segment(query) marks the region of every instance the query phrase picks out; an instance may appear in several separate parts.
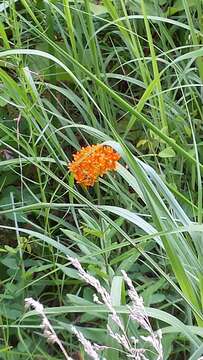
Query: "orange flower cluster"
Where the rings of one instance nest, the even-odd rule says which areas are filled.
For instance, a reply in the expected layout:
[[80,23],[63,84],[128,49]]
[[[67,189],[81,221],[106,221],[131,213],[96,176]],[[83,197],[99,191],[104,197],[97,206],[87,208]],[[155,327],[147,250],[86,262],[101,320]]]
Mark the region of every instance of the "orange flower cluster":
[[73,174],[77,182],[86,186],[93,186],[99,176],[103,176],[106,173],[111,170],[116,170],[117,161],[120,159],[120,155],[109,146],[101,145],[97,144],[99,145],[95,145],[84,147],[79,151],[73,155],[74,159],[68,166],[69,169]]

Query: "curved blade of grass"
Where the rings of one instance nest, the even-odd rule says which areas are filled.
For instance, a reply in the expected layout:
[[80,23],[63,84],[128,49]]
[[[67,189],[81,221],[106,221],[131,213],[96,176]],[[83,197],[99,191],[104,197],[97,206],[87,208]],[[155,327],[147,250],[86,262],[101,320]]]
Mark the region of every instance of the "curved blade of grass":
[[[161,310],[150,308],[144,308],[148,316],[162,321],[169,324],[173,327],[174,326],[176,332],[179,330],[187,339],[193,343],[197,349],[201,344],[201,340],[199,340],[197,336],[194,335],[190,328],[186,326],[176,317]],[[75,305],[55,307],[49,308],[45,308],[45,313],[48,315],[56,315],[56,316],[64,314],[75,313],[81,313],[100,314],[108,314],[110,310],[103,305],[97,305],[93,304],[91,305]],[[129,314],[129,310],[127,306],[114,307],[118,314]],[[33,315],[37,315],[36,311],[30,311],[22,316],[21,322],[26,319]]]
[[[193,163],[196,164],[196,159],[185,150],[181,146],[174,142],[174,140],[165,134],[151,122],[143,115],[141,114],[122,98],[104,83],[100,80],[94,75],[90,72],[78,62],[70,56],[70,60],[88,75],[92,79],[117,102],[122,108],[136,116],[138,120],[139,120],[150,129],[164,141],[180,154]],[[37,50],[17,49],[19,50],[13,49],[11,50],[7,50],[0,53],[0,58],[5,57],[11,55],[24,55],[22,54],[41,56],[49,59],[54,61],[66,71],[81,88],[81,84],[78,80],[68,68],[68,67],[59,60],[50,54],[42,51]],[[203,164],[200,164],[201,171],[203,171]],[[84,87],[83,89],[88,96],[89,95]],[[184,55],[181,57],[179,57],[179,62],[182,57],[184,60]],[[178,62],[177,58],[173,63]],[[109,125],[112,129],[110,123]]]

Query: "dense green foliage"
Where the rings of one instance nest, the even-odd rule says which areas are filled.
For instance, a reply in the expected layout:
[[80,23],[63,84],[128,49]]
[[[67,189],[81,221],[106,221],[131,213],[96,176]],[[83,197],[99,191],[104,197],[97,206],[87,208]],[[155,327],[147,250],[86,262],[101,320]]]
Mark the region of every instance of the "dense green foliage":
[[[0,276],[1,284],[0,307],[0,360],[47,359],[64,359],[57,346],[47,344],[40,331],[40,320],[32,313],[24,313],[24,299],[31,296],[43,303],[55,330],[74,359],[89,359],[71,331],[71,324],[76,325],[88,339],[101,345],[114,346],[106,330],[108,311],[93,302],[94,290],[82,281],[67,259],[67,255],[78,258],[85,269],[99,280],[111,294],[113,303],[126,321],[128,298],[121,276],[122,269],[128,273],[143,300],[154,329],[162,329],[164,360],[198,360],[203,353],[203,228],[202,224],[203,118],[202,90],[203,72],[203,0],[9,0],[0,3],[0,210]],[[83,146],[105,142],[121,154],[118,170],[101,178],[94,187],[88,189],[75,183],[67,167],[73,153]],[[126,359],[120,351],[108,350],[108,360]],[[143,330],[134,325],[127,328],[130,335],[144,334]],[[155,359],[154,354],[149,352],[148,359]]]

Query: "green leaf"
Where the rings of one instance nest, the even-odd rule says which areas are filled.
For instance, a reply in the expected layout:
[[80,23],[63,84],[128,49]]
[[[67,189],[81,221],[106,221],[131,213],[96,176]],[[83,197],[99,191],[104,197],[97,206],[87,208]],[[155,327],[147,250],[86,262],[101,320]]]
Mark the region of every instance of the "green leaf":
[[91,11],[92,11],[94,15],[98,16],[106,13],[107,11],[106,7],[102,5],[98,4],[91,3],[89,4]]
[[[182,0],[176,0],[176,1],[172,7],[168,7],[167,11],[168,15],[172,16],[172,15],[176,14],[176,13],[184,10],[184,5]],[[198,0],[187,0],[188,4],[188,7],[192,7],[196,6]]]
[[176,156],[175,151],[171,148],[173,147],[168,147],[166,148],[160,152],[159,152],[158,156],[162,158],[171,158]]
[[9,255],[4,258],[0,260],[1,263],[7,267],[12,269],[16,269],[18,268],[17,259],[17,258]]
[[7,94],[3,92],[0,92],[0,107],[4,107],[9,101],[10,100],[10,96]]
[[[120,306],[121,304],[122,297],[123,279],[121,276],[114,276],[112,281],[111,292],[110,297],[111,295],[111,301],[113,306]],[[109,349],[106,351],[105,356],[108,359],[113,359],[118,360],[120,359],[119,352],[117,349],[119,348],[118,343],[116,340],[108,336],[108,343]],[[114,333],[119,333],[119,328],[118,326],[112,318],[110,315],[108,318],[108,325]]]

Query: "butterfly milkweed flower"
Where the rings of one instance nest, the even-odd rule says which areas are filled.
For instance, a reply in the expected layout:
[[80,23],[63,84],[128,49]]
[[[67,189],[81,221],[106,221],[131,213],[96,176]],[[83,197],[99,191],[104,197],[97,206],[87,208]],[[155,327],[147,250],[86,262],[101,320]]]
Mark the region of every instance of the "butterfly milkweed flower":
[[97,145],[88,146],[84,147],[79,151],[73,155],[74,160],[70,163],[68,167],[71,172],[76,180],[76,182],[81,184],[87,187],[89,186],[93,186],[97,180],[99,176],[102,176],[108,172],[112,170],[116,170],[117,162],[120,158],[119,154],[109,146],[97,144]]

